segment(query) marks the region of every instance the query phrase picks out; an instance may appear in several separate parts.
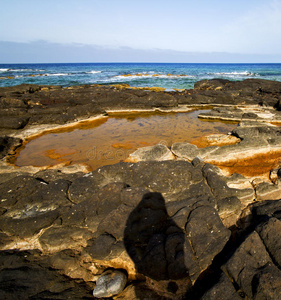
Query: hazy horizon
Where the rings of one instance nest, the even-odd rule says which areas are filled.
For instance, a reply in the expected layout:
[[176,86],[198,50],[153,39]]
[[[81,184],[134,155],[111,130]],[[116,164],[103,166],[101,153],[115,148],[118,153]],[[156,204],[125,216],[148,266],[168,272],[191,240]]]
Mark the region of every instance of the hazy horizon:
[[49,0],[49,2],[32,0],[11,0],[1,3],[2,13],[0,21],[0,63],[56,63],[111,62],[200,63],[281,63],[281,0],[255,0],[228,2],[201,0],[196,2],[187,0],[152,0],[134,1],[122,0],[118,1],[110,0],[99,1],[95,0]]

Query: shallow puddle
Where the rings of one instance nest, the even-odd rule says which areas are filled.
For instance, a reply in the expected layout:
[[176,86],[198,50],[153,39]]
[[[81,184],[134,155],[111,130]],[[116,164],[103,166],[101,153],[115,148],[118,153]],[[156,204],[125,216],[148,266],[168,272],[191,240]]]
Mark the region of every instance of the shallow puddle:
[[18,166],[52,166],[61,163],[68,163],[72,164],[81,163],[86,164],[92,170],[104,165],[114,164],[127,158],[130,153],[134,152],[137,148],[161,143],[170,146],[176,142],[192,142],[200,137],[216,133],[227,133],[235,128],[236,124],[232,123],[203,121],[198,119],[198,114],[203,111],[197,111],[186,113],[162,113],[114,114],[108,117],[89,122],[85,122],[74,127],[49,132],[27,141],[23,146],[19,148],[13,163]]

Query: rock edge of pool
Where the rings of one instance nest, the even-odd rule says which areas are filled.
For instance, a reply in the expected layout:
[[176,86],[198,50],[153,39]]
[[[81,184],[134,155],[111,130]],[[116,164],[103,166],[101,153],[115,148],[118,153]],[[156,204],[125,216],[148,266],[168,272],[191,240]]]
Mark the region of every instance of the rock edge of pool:
[[[193,90],[173,91],[159,91],[155,89],[132,89],[127,86],[112,86],[90,85],[69,87],[28,85],[0,88],[0,153],[1,157],[0,178],[0,295],[3,299],[89,299],[98,298],[121,299],[218,299],[218,295],[225,295],[226,299],[277,299],[281,292],[281,167],[279,159],[281,155],[281,82],[252,79],[237,81],[215,79],[197,82]],[[16,150],[27,138],[45,131],[68,126],[107,115],[114,112],[141,113],[145,111],[182,112],[203,108],[209,109],[198,116],[203,119],[236,122],[240,124],[228,135],[211,135],[197,145],[184,142],[174,143],[171,147],[161,144],[140,148],[130,155],[124,162],[102,167],[90,172],[82,165],[58,165],[51,168],[16,167],[8,162]]]

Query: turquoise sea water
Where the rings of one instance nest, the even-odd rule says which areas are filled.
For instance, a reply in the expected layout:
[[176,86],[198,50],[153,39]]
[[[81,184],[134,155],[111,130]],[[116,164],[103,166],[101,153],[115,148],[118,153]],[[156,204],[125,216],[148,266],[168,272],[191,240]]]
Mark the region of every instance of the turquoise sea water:
[[66,86],[86,84],[114,84],[125,83],[135,87],[149,87],[156,86],[166,88],[167,90],[176,88],[185,89],[193,88],[195,82],[204,79],[222,78],[232,80],[241,80],[249,78],[255,78],[281,81],[281,64],[200,64],[160,63],[72,63],[67,64],[0,64],[0,86],[11,86],[23,83],[47,85],[57,85]]

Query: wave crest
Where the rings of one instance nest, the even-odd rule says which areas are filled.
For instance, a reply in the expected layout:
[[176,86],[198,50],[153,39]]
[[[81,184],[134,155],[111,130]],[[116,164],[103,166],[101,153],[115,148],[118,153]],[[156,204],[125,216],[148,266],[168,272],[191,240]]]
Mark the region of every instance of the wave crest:
[[85,73],[87,74],[95,74],[102,73],[102,71],[98,71],[92,70],[94,71],[89,71]]
[[238,76],[258,76],[258,74],[252,72],[246,71],[236,72],[238,71],[234,71],[232,72],[221,72],[207,73],[207,75],[211,75],[226,76],[231,76],[229,77]]

